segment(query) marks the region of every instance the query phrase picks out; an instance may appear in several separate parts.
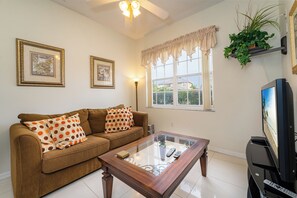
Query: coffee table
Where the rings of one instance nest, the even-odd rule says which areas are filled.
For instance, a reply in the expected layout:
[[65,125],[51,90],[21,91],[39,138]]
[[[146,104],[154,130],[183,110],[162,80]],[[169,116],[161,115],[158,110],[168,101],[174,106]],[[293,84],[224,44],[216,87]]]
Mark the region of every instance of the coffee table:
[[[103,155],[99,156],[99,158],[102,163],[103,175],[102,180],[104,195],[105,198],[112,198],[112,193],[113,175],[146,197],[159,198],[169,197],[174,191],[184,178],[199,158],[200,160],[201,170],[202,176],[206,177],[207,169],[207,147],[210,140],[187,136],[174,133],[166,132],[161,131],[155,134],[151,135],[129,144],[113,150]],[[173,155],[167,158],[166,153],[172,148],[176,148],[176,152],[181,151],[182,153],[179,158],[175,159]],[[116,156],[117,153],[124,150],[128,151],[130,155],[126,159],[121,159]]]

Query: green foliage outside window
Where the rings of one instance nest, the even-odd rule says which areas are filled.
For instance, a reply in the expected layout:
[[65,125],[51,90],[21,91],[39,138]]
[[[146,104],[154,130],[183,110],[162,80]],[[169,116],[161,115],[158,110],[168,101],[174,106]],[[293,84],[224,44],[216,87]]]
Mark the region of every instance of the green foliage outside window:
[[178,91],[178,104],[187,104],[187,91]]
[[168,104],[173,105],[173,92],[166,92],[165,95],[165,104]]

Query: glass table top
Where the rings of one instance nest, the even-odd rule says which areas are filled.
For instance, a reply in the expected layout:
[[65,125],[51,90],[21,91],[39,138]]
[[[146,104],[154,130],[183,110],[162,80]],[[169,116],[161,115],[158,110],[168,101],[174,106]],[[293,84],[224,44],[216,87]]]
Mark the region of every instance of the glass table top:
[[[160,175],[170,164],[176,160],[173,156],[177,151],[184,152],[194,144],[196,143],[196,140],[186,138],[167,134],[161,134],[143,143],[131,148],[127,150],[129,153],[129,157],[125,158],[124,160],[136,166],[140,167],[156,176]],[[175,148],[177,150],[169,157],[165,156],[171,148]]]

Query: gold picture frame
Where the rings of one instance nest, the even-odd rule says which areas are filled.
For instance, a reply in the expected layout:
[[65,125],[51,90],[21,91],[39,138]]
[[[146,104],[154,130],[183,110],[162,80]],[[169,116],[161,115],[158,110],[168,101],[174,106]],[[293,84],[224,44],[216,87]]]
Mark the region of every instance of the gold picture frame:
[[58,87],[65,87],[65,53],[64,49],[43,44],[35,42],[25,40],[16,38],[17,63],[17,86],[35,86]]
[[115,62],[111,60],[106,59],[94,56],[90,56],[90,70],[91,88],[97,88],[110,89],[114,89],[115,87]]
[[292,72],[293,74],[297,74],[297,9],[296,11],[297,5],[297,1],[295,0],[290,10],[289,15],[290,34],[290,38],[291,52]]

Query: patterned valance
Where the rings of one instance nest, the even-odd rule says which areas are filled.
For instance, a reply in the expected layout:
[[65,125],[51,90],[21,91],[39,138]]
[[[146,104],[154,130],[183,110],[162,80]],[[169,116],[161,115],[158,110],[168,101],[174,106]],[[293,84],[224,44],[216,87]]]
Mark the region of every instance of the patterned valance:
[[216,45],[216,33],[217,29],[216,26],[210,26],[199,30],[179,37],[175,39],[153,47],[142,51],[141,58],[141,65],[145,67],[152,64],[156,64],[159,57],[164,64],[168,59],[171,55],[176,61],[183,51],[184,49],[189,57],[195,52],[195,48],[198,47],[204,52],[202,53],[208,54],[210,49]]

